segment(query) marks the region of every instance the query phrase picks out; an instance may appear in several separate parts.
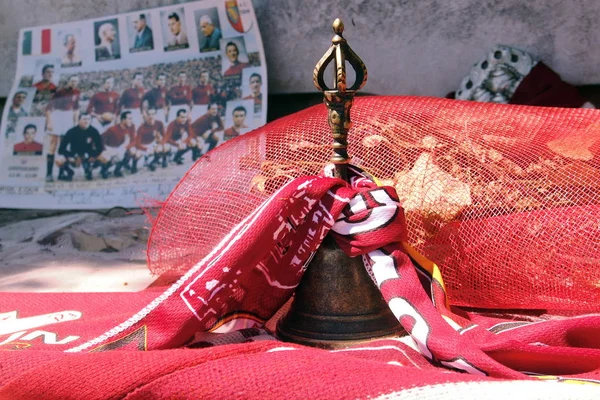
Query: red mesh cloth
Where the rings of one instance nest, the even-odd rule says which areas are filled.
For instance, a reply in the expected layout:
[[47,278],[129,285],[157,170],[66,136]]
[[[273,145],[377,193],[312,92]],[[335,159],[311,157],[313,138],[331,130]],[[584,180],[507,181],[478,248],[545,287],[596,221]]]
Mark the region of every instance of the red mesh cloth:
[[[440,266],[452,304],[466,307],[540,309],[588,311],[597,310],[600,303],[600,269],[596,268],[600,238],[600,168],[598,155],[600,148],[600,114],[594,110],[511,106],[428,98],[402,97],[367,97],[356,99],[352,111],[353,126],[349,138],[349,151],[355,163],[396,189],[405,209],[410,243]],[[295,177],[317,173],[330,158],[330,131],[326,121],[326,108],[320,105],[276,121],[219,147],[194,165],[167,200],[156,220],[148,248],[148,266],[156,274],[182,274],[208,254],[227,233],[281,185]]]

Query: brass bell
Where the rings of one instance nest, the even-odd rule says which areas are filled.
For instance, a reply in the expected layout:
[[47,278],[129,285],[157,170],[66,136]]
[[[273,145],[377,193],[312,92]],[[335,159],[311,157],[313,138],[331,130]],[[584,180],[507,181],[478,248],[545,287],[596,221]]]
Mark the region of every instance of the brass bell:
[[[398,335],[403,330],[364,267],[362,257],[351,258],[342,251],[330,233],[324,239],[305,272],[297,289],[288,313],[277,324],[277,336],[283,340],[316,347],[331,348],[345,347],[354,343],[382,337]],[[331,46],[315,67],[313,75],[315,86],[324,93],[324,101],[328,109],[328,121],[333,137],[333,154],[330,161],[335,165],[335,175],[347,181],[347,166],[350,161],[347,151],[347,137],[351,124],[350,113],[354,95],[367,82],[367,71],[363,62],[352,50],[342,35],[344,27],[342,21],[338,17],[333,24],[334,35]],[[324,81],[324,71],[331,62],[334,62],[334,88],[329,88]],[[348,89],[346,85],[346,60],[354,68],[357,81]]]

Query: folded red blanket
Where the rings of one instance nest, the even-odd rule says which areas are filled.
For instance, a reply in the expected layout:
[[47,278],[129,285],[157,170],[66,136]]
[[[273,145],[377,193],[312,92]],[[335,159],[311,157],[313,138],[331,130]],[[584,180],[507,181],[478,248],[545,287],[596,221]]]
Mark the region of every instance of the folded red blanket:
[[501,45],[496,45],[481,59],[473,65],[467,76],[463,78],[457,91],[449,94],[449,98],[499,103],[540,106],[545,107],[561,107],[574,108],[581,107],[594,108],[592,104],[587,102],[579,93],[576,87],[562,80],[558,74],[541,61],[535,59],[531,54],[512,47]]

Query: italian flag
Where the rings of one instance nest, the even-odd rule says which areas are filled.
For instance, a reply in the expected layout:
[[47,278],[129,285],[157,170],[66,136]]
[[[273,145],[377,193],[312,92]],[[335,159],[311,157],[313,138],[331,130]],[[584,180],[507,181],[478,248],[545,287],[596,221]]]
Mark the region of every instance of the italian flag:
[[28,30],[23,33],[22,50],[22,55],[32,55],[49,54],[51,51],[51,29],[42,29],[40,30]]

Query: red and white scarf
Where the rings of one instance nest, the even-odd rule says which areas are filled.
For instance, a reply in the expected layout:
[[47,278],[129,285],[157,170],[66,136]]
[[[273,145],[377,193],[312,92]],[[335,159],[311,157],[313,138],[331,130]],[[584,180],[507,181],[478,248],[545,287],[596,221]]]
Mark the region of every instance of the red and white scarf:
[[[358,168],[350,167],[350,183],[331,177],[331,165],[322,176],[301,177],[283,186],[228,233],[215,249],[164,292],[115,293],[0,294],[0,349],[13,351],[0,352],[0,395],[12,398],[38,395],[95,398],[151,393],[159,398],[182,393],[181,382],[187,382],[188,394],[205,395],[219,387],[221,397],[226,398],[250,379],[267,379],[250,370],[284,379],[288,393],[295,385],[282,377],[290,373],[302,374],[304,386],[295,393],[325,399],[330,392],[318,378],[324,362],[328,371],[336,370],[345,376],[336,384],[345,385],[347,398],[369,397],[412,390],[416,386],[492,382],[499,378],[514,382],[536,378],[594,384],[600,370],[600,315],[592,315],[550,320],[512,321],[459,311],[460,315],[450,309],[439,268],[407,245],[404,212],[392,187],[379,186]],[[383,339],[333,352],[278,342],[261,328],[291,296],[316,250],[330,230],[343,250],[351,256],[360,256],[391,309],[410,336],[396,339]],[[280,397],[277,390],[264,393],[260,389],[241,397],[271,398]],[[220,372],[226,386],[214,382]],[[290,363],[303,363],[302,373]],[[73,394],[67,385],[76,385],[79,391]],[[545,394],[538,381],[533,387]]]

